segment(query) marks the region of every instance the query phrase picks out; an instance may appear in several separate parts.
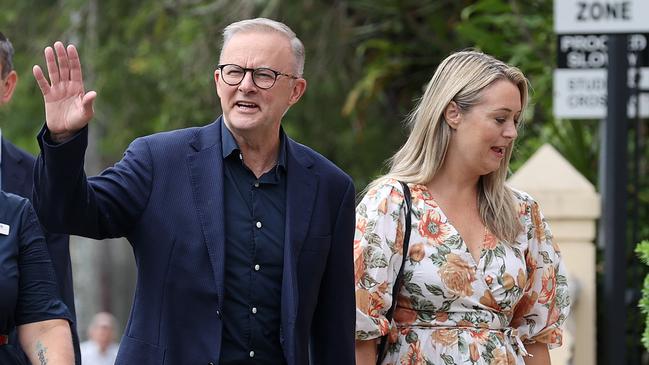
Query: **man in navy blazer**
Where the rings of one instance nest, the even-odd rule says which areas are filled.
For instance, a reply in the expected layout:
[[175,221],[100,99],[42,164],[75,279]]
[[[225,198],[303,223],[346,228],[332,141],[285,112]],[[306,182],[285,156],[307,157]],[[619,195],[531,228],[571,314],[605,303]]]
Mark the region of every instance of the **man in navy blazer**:
[[350,177],[318,153],[290,139],[281,129],[281,117],[301,98],[307,86],[303,74],[304,47],[287,25],[261,18],[233,23],[224,29],[223,45],[214,78],[224,115],[204,127],[177,130],[135,139],[119,162],[96,177],[86,177],[83,166],[95,91],[85,92],[76,47],[58,42],[44,50],[50,82],[37,65],[33,72],[45,99],[46,123],[38,138],[41,149],[35,176],[35,206],[45,227],[97,239],[126,236],[132,245],[138,268],[137,286],[130,318],[120,345],[116,364],[158,365],[163,364],[353,364],[355,312],[353,268],[354,188]]
[[[0,172],[1,190],[27,198],[31,200],[33,183],[33,174],[35,158],[31,155],[15,146],[3,136],[0,139]],[[60,234],[46,233],[47,246],[55,271],[59,292],[63,301],[69,310],[74,320],[75,312],[71,263],[69,249],[69,236]],[[0,108],[11,101],[18,79],[17,73],[13,68],[13,58],[14,50],[10,40],[0,33]],[[75,353],[75,363],[80,365],[79,343],[75,324],[71,324],[71,328]],[[12,336],[12,342],[18,343]]]

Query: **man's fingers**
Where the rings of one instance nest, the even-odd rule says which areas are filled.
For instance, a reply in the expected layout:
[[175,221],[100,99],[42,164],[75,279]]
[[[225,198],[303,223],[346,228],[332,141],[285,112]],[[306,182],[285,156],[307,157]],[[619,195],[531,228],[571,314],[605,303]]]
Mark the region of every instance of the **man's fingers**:
[[50,46],[46,47],[44,52],[46,63],[47,69],[51,84],[52,85],[59,82],[59,70],[55,60],[54,51]]
[[94,91],[89,91],[83,96],[82,100],[82,104],[84,108],[88,108],[88,107],[92,108],[92,105],[97,95],[98,94]]
[[59,69],[59,80],[63,82],[70,80],[70,72],[68,56],[67,52],[62,42],[58,41],[54,45],[55,52],[57,57]]
[[90,116],[94,115],[93,104],[97,94],[95,91],[89,91],[83,96],[82,101],[82,105],[84,110],[84,114],[88,116]]
[[49,93],[50,89],[50,85],[45,77],[41,68],[37,65],[34,65],[36,66],[33,66],[33,74],[40,89],[44,97]]
[[67,50],[68,57],[69,61],[70,73],[70,80],[75,81],[82,82],[82,72],[79,55],[74,45],[68,45]]

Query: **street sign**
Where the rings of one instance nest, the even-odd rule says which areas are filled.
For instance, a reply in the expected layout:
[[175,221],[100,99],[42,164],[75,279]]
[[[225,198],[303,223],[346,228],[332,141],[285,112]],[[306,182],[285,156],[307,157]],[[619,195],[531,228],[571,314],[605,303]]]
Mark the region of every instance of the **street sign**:
[[[607,113],[607,69],[554,69],[553,113],[556,118],[583,119],[601,119],[606,117]],[[649,118],[649,94],[645,93],[640,95],[640,116]],[[649,67],[641,68],[641,88],[645,89],[649,88]],[[636,114],[635,97],[631,97],[628,105],[627,114],[631,119]],[[630,87],[634,85],[635,70],[629,70],[629,79],[628,83]]]
[[[585,69],[606,68],[608,61],[608,55],[607,44],[609,36],[605,34],[565,34],[557,36],[557,67],[561,69]],[[629,52],[627,56],[630,68],[638,65],[649,66],[649,46],[648,48],[649,33],[643,34],[633,34],[628,37],[628,47]]]
[[557,34],[589,34],[594,33],[598,34],[605,33],[642,33],[649,32],[649,0],[554,0],[554,29]]
[[[620,313],[621,319],[606,318],[603,322],[603,351],[605,364],[626,364],[626,307],[630,304],[625,295],[627,228],[626,224],[628,188],[626,162],[628,147],[628,116],[632,116],[639,105],[641,115],[649,115],[647,94],[642,92],[636,104],[630,99],[629,86],[634,86],[635,82],[629,83],[635,75],[632,62],[637,66],[649,66],[641,61],[641,48],[630,54],[629,34],[649,32],[649,0],[554,0],[554,12],[555,32],[561,37],[559,47],[560,65],[566,68],[559,68],[554,70],[554,115],[558,118],[602,119],[602,145],[600,149],[600,185],[602,189],[602,214],[599,235],[604,243],[604,271],[603,294],[605,306],[615,313]],[[646,89],[649,82],[649,72],[643,67],[640,87]],[[560,35],[574,35],[574,38],[565,38]],[[599,51],[605,47],[606,53]]]
[[[606,117],[607,109],[607,76],[606,69],[608,65],[608,41],[610,36],[605,34],[559,34],[557,38],[557,68],[554,72],[553,89],[553,111],[556,118],[584,119],[601,119]],[[649,66],[649,33],[628,35],[627,59],[629,67],[642,66]],[[645,93],[640,96],[640,116],[649,118],[649,95]],[[641,67],[641,83],[640,87],[646,89],[649,85],[649,68]],[[636,108],[635,103],[636,99],[633,95],[629,100],[627,116],[635,117]],[[628,86],[631,88],[635,87],[635,69],[629,69]]]

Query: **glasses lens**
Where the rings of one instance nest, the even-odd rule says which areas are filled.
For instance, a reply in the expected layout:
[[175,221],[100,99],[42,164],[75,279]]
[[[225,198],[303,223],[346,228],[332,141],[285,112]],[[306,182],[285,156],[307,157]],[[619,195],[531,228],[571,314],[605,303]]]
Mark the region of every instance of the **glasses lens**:
[[[230,64],[221,66],[221,78],[226,84],[234,86],[240,84],[244,78],[247,70],[237,65]],[[258,87],[262,89],[267,89],[272,87],[276,83],[277,74],[273,70],[266,68],[257,68],[252,71],[253,82]]]
[[241,82],[246,72],[240,66],[236,65],[225,65],[222,69],[222,77],[224,82],[230,85],[236,85]]
[[255,84],[259,87],[265,89],[272,87],[274,85],[276,78],[276,74],[272,70],[264,68],[259,68],[255,70],[253,75]]

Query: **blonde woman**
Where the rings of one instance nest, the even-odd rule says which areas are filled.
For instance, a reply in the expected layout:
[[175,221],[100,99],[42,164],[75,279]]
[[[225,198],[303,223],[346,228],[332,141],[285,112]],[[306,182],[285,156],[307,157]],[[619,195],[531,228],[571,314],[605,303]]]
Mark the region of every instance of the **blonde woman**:
[[[551,234],[536,202],[526,193],[512,189],[505,184],[510,159],[519,124],[528,100],[528,81],[520,70],[481,52],[464,51],[451,54],[439,65],[418,105],[409,118],[411,133],[404,145],[390,160],[390,172],[371,183],[357,208],[355,240],[356,297],[357,307],[356,332],[356,364],[375,364],[377,360],[377,342],[387,334],[388,340],[381,364],[550,364],[548,347],[561,345],[561,325],[568,313],[569,307],[565,275],[559,249],[551,240]],[[412,194],[411,235],[407,255],[402,252],[405,224],[404,193],[398,181],[406,182]],[[385,316],[393,302],[392,288],[405,256],[405,264],[393,319],[390,323]]]

